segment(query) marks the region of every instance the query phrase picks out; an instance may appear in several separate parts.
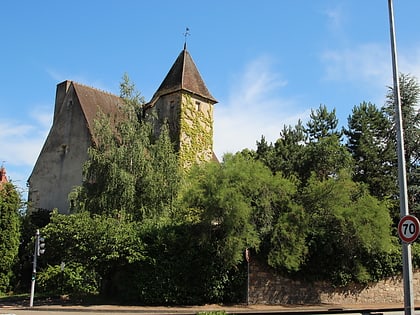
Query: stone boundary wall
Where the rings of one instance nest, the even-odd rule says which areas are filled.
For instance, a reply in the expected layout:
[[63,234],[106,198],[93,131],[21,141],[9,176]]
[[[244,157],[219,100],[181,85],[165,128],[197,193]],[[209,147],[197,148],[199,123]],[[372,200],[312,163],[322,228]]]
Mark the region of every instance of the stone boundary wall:
[[[391,277],[385,280],[367,285],[351,285],[341,288],[336,288],[324,282],[308,283],[289,279],[278,275],[270,268],[255,261],[250,263],[249,296],[249,304],[292,304],[296,305],[301,304],[336,304],[340,305],[349,304],[355,305],[360,304],[393,303],[404,303],[403,282],[402,276]],[[420,301],[420,273],[418,270],[413,273],[413,295],[415,301]]]

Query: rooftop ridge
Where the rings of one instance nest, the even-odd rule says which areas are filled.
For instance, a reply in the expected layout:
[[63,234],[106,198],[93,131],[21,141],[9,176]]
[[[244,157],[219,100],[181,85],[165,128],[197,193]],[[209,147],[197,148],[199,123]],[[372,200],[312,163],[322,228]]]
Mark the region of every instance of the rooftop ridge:
[[70,81],[71,83],[77,85],[81,87],[90,89],[101,93],[106,94],[120,98],[122,98],[121,97],[115,94],[108,91],[107,91],[97,88],[81,83],[71,80]]

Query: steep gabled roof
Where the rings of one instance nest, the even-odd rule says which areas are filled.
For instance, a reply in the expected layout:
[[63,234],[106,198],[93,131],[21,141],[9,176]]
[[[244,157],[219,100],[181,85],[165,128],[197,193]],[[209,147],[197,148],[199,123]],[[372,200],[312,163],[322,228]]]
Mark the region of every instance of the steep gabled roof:
[[178,91],[183,90],[202,97],[213,103],[217,103],[217,101],[211,94],[207,88],[191,56],[184,45],[183,51],[179,55],[169,71],[165,78],[156,92],[153,96],[149,106],[153,106],[154,103],[160,96]]
[[86,119],[88,129],[94,141],[96,142],[95,135],[93,134],[94,128],[94,122],[97,117],[98,112],[100,110],[110,118],[112,123],[121,118],[122,114],[121,108],[124,103],[123,99],[116,95],[93,88],[73,82],[72,83],[73,87],[79,101],[82,110]]

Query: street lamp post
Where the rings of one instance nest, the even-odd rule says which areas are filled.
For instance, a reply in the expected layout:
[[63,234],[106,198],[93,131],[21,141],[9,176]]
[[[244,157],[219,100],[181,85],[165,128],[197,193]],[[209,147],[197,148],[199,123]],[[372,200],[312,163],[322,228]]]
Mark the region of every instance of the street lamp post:
[[[398,71],[394,21],[393,6],[392,0],[388,0],[389,18],[390,28],[391,46],[392,60],[394,93],[395,113],[397,140],[398,166],[398,179],[400,190],[400,218],[409,215],[406,173],[404,147],[404,141],[402,123],[402,114]],[[414,306],[412,277],[411,244],[402,241],[403,274],[404,290],[404,305],[405,315],[414,315]]]

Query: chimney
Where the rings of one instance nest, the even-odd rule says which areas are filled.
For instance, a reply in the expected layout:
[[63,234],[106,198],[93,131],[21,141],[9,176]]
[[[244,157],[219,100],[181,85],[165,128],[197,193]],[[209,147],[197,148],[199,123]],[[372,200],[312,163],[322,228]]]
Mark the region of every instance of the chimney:
[[63,82],[58,84],[56,90],[55,106],[54,113],[54,123],[57,116],[60,111],[64,101],[66,95],[72,82],[67,80]]
[[2,165],[0,168],[0,189],[3,185],[4,184],[8,182],[8,180],[6,175],[6,171],[4,167]]

